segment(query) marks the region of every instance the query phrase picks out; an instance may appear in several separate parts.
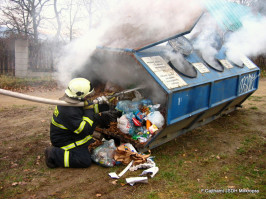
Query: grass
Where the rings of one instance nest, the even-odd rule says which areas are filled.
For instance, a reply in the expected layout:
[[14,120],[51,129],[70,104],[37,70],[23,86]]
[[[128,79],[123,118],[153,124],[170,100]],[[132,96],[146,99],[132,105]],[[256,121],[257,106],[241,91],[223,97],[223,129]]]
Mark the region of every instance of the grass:
[[159,196],[157,191],[151,191],[148,196],[148,199],[159,199]]
[[[239,148],[235,147],[235,150],[230,153],[216,151],[217,147],[212,147],[211,143],[217,144],[217,140],[223,130],[219,133],[215,133],[211,138],[209,130],[215,125],[221,121],[221,119],[216,122],[204,127],[205,131],[199,129],[159,147],[151,151],[155,157],[155,161],[160,170],[158,174],[153,178],[149,178],[149,184],[136,184],[134,191],[134,198],[138,198],[157,199],[166,198],[170,199],[175,198],[245,198],[264,198],[263,192],[265,172],[263,167],[263,155],[258,152],[262,148],[264,144],[259,136],[246,129],[244,135],[238,134],[235,138],[240,141]],[[4,198],[16,197],[16,195],[20,194],[25,190],[35,192],[41,187],[46,185],[43,181],[35,185],[24,185],[10,186],[14,182],[21,182],[27,180],[26,182],[30,183],[35,179],[49,176],[50,170],[42,166],[36,166],[36,158],[41,153],[37,151],[30,151],[35,147],[27,148],[28,141],[35,143],[44,139],[40,135],[29,136],[24,143],[24,151],[26,156],[22,156],[17,163],[25,168],[21,172],[10,169],[8,174],[4,175],[3,184],[4,190],[0,194]],[[246,188],[260,190],[258,194],[234,192],[228,193],[214,192],[212,193],[203,191],[207,189],[227,190],[233,187],[237,190]],[[117,166],[113,168],[98,168],[105,175],[109,172],[116,171],[118,174],[125,167]],[[117,186],[112,185],[107,189],[111,191],[123,187],[120,185],[125,183],[124,178],[117,181]],[[49,194],[48,198],[58,198],[64,194],[60,193]],[[231,131],[244,131],[244,127],[240,123],[239,128]],[[226,137],[232,141],[234,135],[229,132]],[[238,123],[240,113],[232,118]],[[86,178],[84,183],[90,184],[93,180]],[[1,163],[1,169],[8,167],[6,163]],[[224,129],[230,130],[234,125],[234,123]],[[77,188],[71,188],[74,193],[78,191]],[[138,175],[141,171],[136,171],[134,175]],[[229,118],[223,118],[222,121],[226,121]],[[198,148],[200,144],[203,148]],[[126,187],[131,188],[131,186],[123,186]],[[242,118],[241,120],[247,120]]]
[[250,96],[248,99],[252,101],[262,102],[263,101],[263,97],[259,96]]
[[261,71],[260,74],[261,72],[261,77],[266,77],[266,69],[261,69]]
[[53,88],[57,87],[57,84],[55,80],[51,77],[32,78],[19,78],[11,76],[1,75],[0,76],[0,88],[4,89],[13,90],[28,90],[33,87],[49,88]]
[[[216,143],[219,137],[218,133],[213,137],[206,136],[210,139],[207,141],[204,134],[202,134],[198,141],[186,140],[190,137],[188,135],[180,137],[180,142],[172,141],[154,151],[155,160],[160,169],[158,175],[152,180],[151,184],[154,185],[160,184],[160,187],[154,188],[145,195],[144,198],[264,198],[264,184],[265,172],[263,154],[260,149],[263,149],[264,143],[261,137],[253,131],[247,127],[248,120],[241,112],[234,116],[224,117],[204,127],[208,131],[208,127],[219,124],[220,122],[225,123],[230,118],[231,123],[227,126],[219,127],[219,133],[223,132],[230,141],[228,144],[233,143],[233,138],[240,143],[232,148],[231,152],[218,152],[214,149],[219,149]],[[240,189],[248,189],[253,190],[259,190],[260,192],[255,194],[248,192],[239,192]],[[222,190],[225,192],[201,192],[201,190],[205,191],[205,189],[211,189]],[[186,147],[184,151],[181,145],[186,145],[186,143],[192,143],[190,148]],[[203,133],[202,130],[198,130],[193,133]],[[210,145],[215,142],[216,148]],[[206,131],[206,134],[211,134],[210,132]],[[194,136],[191,133],[191,140]],[[159,194],[159,190],[164,192]],[[197,146],[197,151],[194,150]],[[238,124],[236,129],[236,124]]]
[[[139,176],[141,169],[133,173],[127,172],[122,178],[117,181],[117,185],[111,185],[102,192],[108,193],[114,191],[123,192],[123,190],[128,190],[127,195],[132,198],[151,199],[195,198],[199,199],[220,198],[242,199],[257,198],[265,198],[265,161],[264,154],[265,143],[263,139],[263,132],[258,129],[253,118],[249,116],[253,110],[256,110],[255,115],[261,111],[254,109],[247,110],[240,110],[220,118],[211,123],[190,132],[157,148],[152,150],[152,154],[159,169],[159,171],[154,178],[149,178],[149,184],[137,184],[132,187],[127,185],[121,186],[126,183],[124,178],[130,175]],[[87,198],[97,198],[94,196],[86,196],[86,192],[78,188],[86,184],[89,191],[91,185],[96,182],[101,182],[111,172],[121,173],[125,166],[116,166],[112,168],[103,168],[99,166],[93,168],[99,171],[99,177],[92,176],[90,168],[85,169],[79,175],[77,170],[49,169],[43,163],[36,165],[39,155],[41,155],[41,161],[44,162],[43,153],[43,148],[48,145],[42,142],[48,141],[48,133],[41,129],[41,132],[32,131],[31,135],[27,135],[17,140],[5,140],[1,142],[3,155],[0,161],[0,197],[5,198],[16,198],[24,192],[30,195],[36,194],[43,188],[52,188],[48,185],[58,181],[58,177],[52,175],[64,176],[65,172],[74,174],[69,180],[69,186],[60,190],[60,187],[54,186],[60,192],[48,193],[46,198],[58,198],[62,197],[64,191],[69,191],[64,198],[74,198],[80,191]],[[18,106],[9,108],[2,109],[3,113],[15,110],[22,114],[26,111],[34,112],[42,112],[39,107],[33,106]],[[261,192],[255,194],[244,192],[239,192],[240,189],[258,190]],[[256,102],[265,100],[261,97],[252,96],[249,100]],[[78,183],[74,185],[70,182],[78,176],[82,179]],[[23,182],[24,180],[28,185],[23,185],[11,186],[15,182]],[[232,188],[231,192],[207,192],[212,189],[228,191]],[[17,163],[19,167],[11,168],[11,162]],[[46,108],[53,111],[52,105]],[[11,145],[13,149],[5,149]],[[5,155],[11,155],[4,159]],[[58,185],[62,184],[59,180]]]

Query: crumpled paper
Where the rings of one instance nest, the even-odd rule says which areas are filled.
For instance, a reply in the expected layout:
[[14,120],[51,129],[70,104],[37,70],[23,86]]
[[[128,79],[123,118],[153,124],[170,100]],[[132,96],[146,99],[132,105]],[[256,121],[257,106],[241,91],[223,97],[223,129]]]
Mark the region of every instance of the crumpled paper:
[[152,167],[148,169],[143,171],[141,175],[141,176],[151,173],[151,178],[152,178],[156,175],[159,170],[159,168],[155,166],[153,167]]
[[[124,164],[128,164],[126,168],[121,172],[118,175],[114,172],[109,173],[109,175],[111,178],[118,179],[125,174],[128,170],[133,171],[140,169],[146,169],[139,175],[141,176],[151,174],[150,177],[152,178],[156,175],[159,170],[159,168],[155,165],[157,164],[153,161],[152,157],[148,157],[151,155],[140,155],[148,158],[143,158],[142,157],[142,161],[137,164],[136,160],[132,159],[133,156],[139,155],[135,149],[133,150],[132,151],[131,146],[134,148],[131,144],[127,143],[123,145],[120,145],[117,149],[122,148],[119,150],[127,150],[126,153],[129,153],[128,159],[124,163]],[[145,177],[134,177],[126,178],[126,182],[132,186],[136,183],[148,183],[148,178],[147,176]],[[118,161],[125,161],[125,160],[122,159]],[[121,154],[121,158],[124,156],[125,157],[124,155]],[[142,162],[146,159],[146,162]],[[129,148],[129,152],[128,150]]]
[[131,178],[126,178],[126,182],[132,186],[136,183],[148,183],[148,177],[129,177]]
[[114,172],[109,173],[109,175],[111,178],[115,178],[118,179],[125,174],[132,165],[133,164],[133,160],[132,160],[123,171],[118,174],[118,175]]
[[149,158],[146,160],[148,161],[142,164],[131,166],[129,170],[131,171],[135,171],[139,169],[146,169],[151,168],[156,166],[155,162],[150,158]]

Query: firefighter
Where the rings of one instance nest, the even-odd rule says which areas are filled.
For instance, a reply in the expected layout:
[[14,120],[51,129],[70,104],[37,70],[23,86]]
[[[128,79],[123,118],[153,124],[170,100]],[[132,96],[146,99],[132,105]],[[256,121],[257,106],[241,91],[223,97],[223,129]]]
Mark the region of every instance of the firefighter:
[[[50,168],[62,167],[81,168],[89,167],[91,164],[91,156],[87,146],[94,142],[92,136],[93,132],[98,124],[105,126],[113,119],[116,119],[118,113],[109,111],[108,101],[106,97],[102,96],[93,101],[94,102],[85,107],[65,106],[56,106],[53,115],[50,126],[50,138],[52,146],[45,149],[45,159],[46,165]],[[75,78],[69,82],[68,87],[65,91],[65,95],[60,99],[70,103],[77,103],[86,100],[94,94],[94,90],[91,85],[90,81],[84,78]]]

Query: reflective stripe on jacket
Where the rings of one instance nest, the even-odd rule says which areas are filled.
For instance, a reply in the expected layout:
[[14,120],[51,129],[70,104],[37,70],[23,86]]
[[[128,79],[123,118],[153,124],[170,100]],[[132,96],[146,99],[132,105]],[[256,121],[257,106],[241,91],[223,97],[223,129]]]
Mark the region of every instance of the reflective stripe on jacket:
[[85,110],[81,107],[76,107],[56,106],[51,122],[50,135],[53,146],[59,147],[63,149],[68,150],[84,144],[89,141],[92,137],[91,136],[96,126],[94,122],[94,109]]

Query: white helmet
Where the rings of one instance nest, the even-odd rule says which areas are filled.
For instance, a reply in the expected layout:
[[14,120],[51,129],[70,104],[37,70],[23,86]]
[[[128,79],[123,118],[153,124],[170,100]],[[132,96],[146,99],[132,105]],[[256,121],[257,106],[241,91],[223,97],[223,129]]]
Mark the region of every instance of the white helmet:
[[[93,94],[94,90],[91,85],[90,81],[84,78],[74,78],[69,82],[68,87],[65,91],[65,96],[60,100],[66,100],[64,101],[70,102],[70,98],[72,100],[75,100],[71,102],[71,103],[75,103],[74,101],[76,100],[82,101],[87,96],[91,94]],[[68,96],[69,98],[67,98]]]

